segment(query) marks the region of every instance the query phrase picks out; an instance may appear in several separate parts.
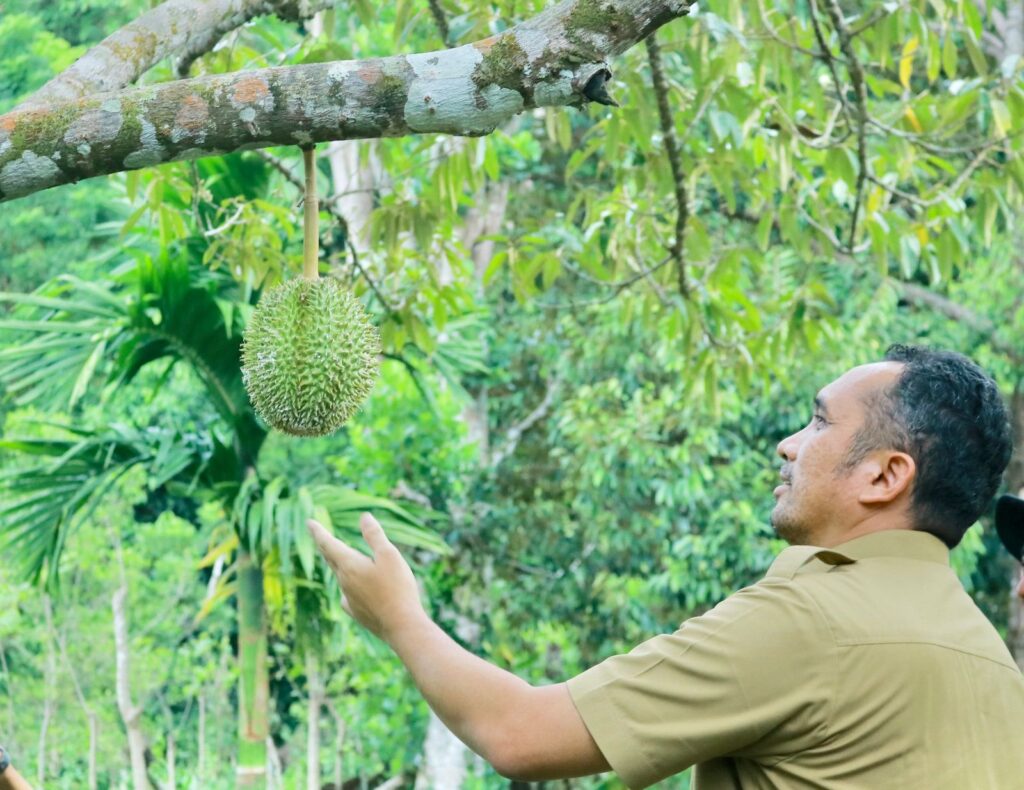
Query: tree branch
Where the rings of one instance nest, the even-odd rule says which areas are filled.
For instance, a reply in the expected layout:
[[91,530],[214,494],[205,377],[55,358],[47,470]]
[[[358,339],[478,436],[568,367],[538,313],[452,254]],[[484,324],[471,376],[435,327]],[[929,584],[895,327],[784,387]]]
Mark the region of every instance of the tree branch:
[[445,47],[451,47],[450,36],[450,30],[448,26],[447,19],[440,5],[440,0],[428,0],[430,11],[441,37],[442,43]]
[[177,55],[193,60],[211,49],[223,35],[260,15],[275,14],[284,18],[301,19],[311,15],[321,8],[332,5],[336,0],[169,0],[142,15],[95,46],[63,72],[53,78],[16,109],[42,109],[52,103],[77,99],[89,94],[115,91],[133,83],[162,59]]
[[924,287],[912,283],[890,280],[902,297],[911,303],[929,309],[958,323],[965,325],[984,337],[994,350],[1003,354],[1018,365],[1024,365],[1024,356],[1017,347],[997,337],[998,325],[987,317],[978,314],[968,308]]
[[241,13],[223,19],[220,24],[199,30],[177,56],[174,66],[175,73],[180,78],[186,78],[194,62],[215,47],[224,36],[258,16],[272,14],[284,19],[296,21],[304,21],[311,18],[321,11],[332,8],[338,0],[245,0],[245,8]]
[[685,298],[689,291],[684,253],[685,234],[688,217],[688,197],[686,187],[686,174],[682,167],[680,147],[673,118],[668,105],[668,87],[662,64],[660,50],[656,37],[656,33],[652,33],[645,41],[665,147],[672,175],[676,205],[676,220],[670,253],[676,265],[679,294]]
[[360,61],[340,61],[201,77],[15,111],[0,116],[0,202],[85,178],[251,148],[435,132],[463,135],[486,135],[511,117],[536,106],[584,105],[590,97],[599,98],[610,75],[606,62],[650,35],[655,29],[689,12],[689,0],[620,0],[614,5],[596,7],[591,0],[565,0],[500,35],[449,50]]
[[[847,247],[854,248],[858,221],[864,196],[865,184],[868,174],[866,131],[868,121],[866,85],[862,66],[853,49],[851,34],[844,21],[842,11],[837,0],[825,0],[830,18],[839,38],[840,48],[846,60],[846,66],[854,89],[855,99],[855,113],[857,144],[858,172],[855,190],[855,202],[851,221]],[[841,92],[842,88],[837,84],[837,91]],[[812,14],[815,12],[812,1]]]
[[514,452],[523,434],[527,430],[547,414],[556,396],[560,390],[562,382],[557,376],[553,381],[548,382],[544,398],[524,419],[513,426],[507,431],[505,443],[491,456],[490,466],[492,469],[496,468],[508,457]]
[[948,200],[956,195],[978,167],[984,163],[990,150],[1003,140],[993,140],[980,149],[968,165],[964,167],[953,182],[945,188],[937,191],[933,197],[923,198],[890,185],[872,175],[867,176],[870,181],[896,197],[906,201],[920,209],[928,208]]

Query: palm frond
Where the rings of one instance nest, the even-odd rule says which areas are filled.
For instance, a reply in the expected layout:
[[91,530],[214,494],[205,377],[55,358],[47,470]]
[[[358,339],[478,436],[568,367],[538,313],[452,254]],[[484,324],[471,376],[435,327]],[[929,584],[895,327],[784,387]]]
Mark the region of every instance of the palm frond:
[[65,428],[71,439],[0,438],[0,450],[25,462],[10,464],[0,472],[0,533],[8,557],[13,557],[27,578],[57,585],[62,550],[75,528],[89,518],[108,490],[135,465],[144,464],[148,472],[148,486],[153,489],[178,476],[187,477],[205,464],[210,454],[209,442],[198,436],[188,437],[167,429],[151,428],[139,430],[116,423],[94,433],[82,428]]
[[113,387],[128,383],[149,363],[166,357],[188,362],[208,390],[214,407],[230,423],[253,421],[240,370],[240,345],[247,305],[237,305],[238,309],[225,310],[226,295],[234,286],[229,277],[210,272],[185,257],[162,254],[152,257],[140,253],[135,261],[117,271],[111,280],[94,284],[69,275],[61,275],[31,294],[0,292],[0,302],[15,305],[11,314],[0,320],[0,330],[8,333],[12,343],[0,349],[0,382],[17,404],[72,408],[89,390],[95,376],[102,374]]
[[232,509],[231,519],[242,543],[253,556],[261,559],[273,555],[279,558],[281,575],[288,582],[303,580],[314,581],[316,577],[315,547],[306,525],[307,518],[316,518],[346,541],[362,546],[359,516],[363,511],[372,511],[393,541],[401,545],[447,554],[449,549],[435,530],[438,522],[445,520],[445,515],[424,507],[407,508],[391,500],[327,484],[293,487],[282,475],[262,484],[253,472],[239,487]]

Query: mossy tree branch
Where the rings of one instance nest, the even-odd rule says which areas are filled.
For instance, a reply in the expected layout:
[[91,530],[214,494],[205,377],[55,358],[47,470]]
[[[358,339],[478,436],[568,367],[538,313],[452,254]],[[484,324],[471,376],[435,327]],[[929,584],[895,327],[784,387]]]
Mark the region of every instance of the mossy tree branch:
[[97,93],[115,91],[132,84],[161,60],[171,56],[189,64],[214,46],[224,35],[258,16],[273,14],[288,19],[305,19],[322,9],[333,5],[336,0],[168,0],[140,16],[93,47],[67,69],[53,78],[15,109],[41,109],[54,102],[66,101]]
[[611,77],[606,62],[641,41],[660,26],[689,12],[689,0],[565,0],[500,35],[448,50],[378,59],[311,64],[201,77],[21,109],[0,116],[0,202],[80,179],[245,149],[434,132],[483,136],[522,111],[538,106],[583,105]]

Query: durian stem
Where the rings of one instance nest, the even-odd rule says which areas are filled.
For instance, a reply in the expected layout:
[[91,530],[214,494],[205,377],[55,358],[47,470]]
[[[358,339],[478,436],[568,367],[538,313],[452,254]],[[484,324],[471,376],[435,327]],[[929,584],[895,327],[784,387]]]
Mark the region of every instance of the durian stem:
[[307,279],[314,280],[319,279],[318,266],[318,224],[319,206],[316,187],[315,146],[303,147],[303,153],[305,177],[304,216],[304,240],[303,273]]

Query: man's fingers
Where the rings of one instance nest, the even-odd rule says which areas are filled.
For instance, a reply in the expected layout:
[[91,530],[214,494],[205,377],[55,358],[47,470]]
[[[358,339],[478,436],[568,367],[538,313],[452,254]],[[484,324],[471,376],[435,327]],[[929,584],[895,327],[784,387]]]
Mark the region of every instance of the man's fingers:
[[313,519],[307,519],[307,526],[312,534],[320,552],[332,567],[338,568],[347,565],[360,556],[359,552],[349,546],[330,533],[320,523]]
[[363,512],[360,518],[360,526],[364,538],[374,553],[391,548],[392,545],[378,521],[368,512]]

